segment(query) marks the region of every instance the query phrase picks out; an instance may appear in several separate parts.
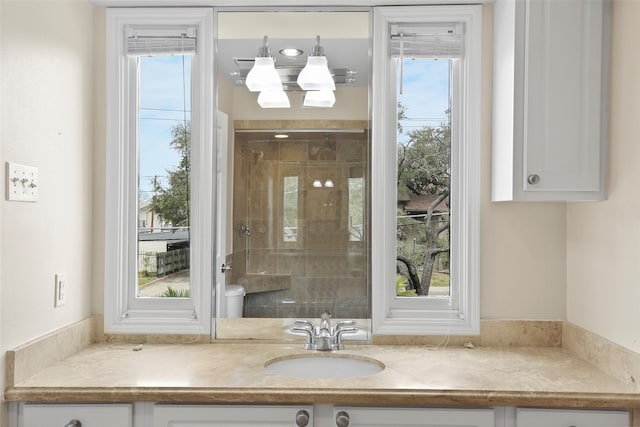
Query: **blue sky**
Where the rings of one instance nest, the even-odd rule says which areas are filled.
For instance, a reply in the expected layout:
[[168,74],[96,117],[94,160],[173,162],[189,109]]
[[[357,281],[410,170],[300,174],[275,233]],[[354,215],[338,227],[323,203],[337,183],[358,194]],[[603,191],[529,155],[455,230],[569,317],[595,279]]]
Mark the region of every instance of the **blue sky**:
[[[400,121],[405,132],[428,125],[437,126],[446,120],[445,112],[449,107],[449,60],[419,60],[405,59],[403,76],[404,83],[403,94],[398,96],[398,100],[405,105],[407,118],[412,120]],[[414,120],[416,119],[433,119],[431,120]]]
[[[151,177],[157,176],[161,179],[166,177],[166,170],[175,168],[179,161],[179,154],[168,145],[171,139],[171,130],[174,126],[183,122],[185,115],[184,111],[186,106],[186,119],[190,122],[191,66],[191,56],[169,56],[141,57],[139,70],[139,161],[140,191],[151,191]],[[183,57],[184,61],[184,87],[183,84]]]

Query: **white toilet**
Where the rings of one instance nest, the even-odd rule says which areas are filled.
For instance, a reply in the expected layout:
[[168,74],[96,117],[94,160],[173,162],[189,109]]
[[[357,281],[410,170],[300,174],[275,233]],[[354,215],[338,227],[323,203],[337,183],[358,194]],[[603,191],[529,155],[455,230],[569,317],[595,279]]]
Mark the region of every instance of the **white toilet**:
[[243,304],[245,293],[245,288],[240,285],[233,284],[226,286],[225,292],[226,306],[226,318],[241,318],[243,314]]

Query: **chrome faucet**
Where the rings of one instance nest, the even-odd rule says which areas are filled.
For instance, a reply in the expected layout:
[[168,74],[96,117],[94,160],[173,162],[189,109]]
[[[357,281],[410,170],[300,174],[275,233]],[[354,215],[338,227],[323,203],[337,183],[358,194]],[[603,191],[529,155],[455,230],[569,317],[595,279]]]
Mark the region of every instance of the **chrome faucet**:
[[317,328],[310,320],[294,320],[294,325],[291,329],[292,332],[301,332],[307,334],[307,339],[304,346],[304,350],[316,350],[321,351],[340,350],[344,349],[344,345],[342,341],[342,335],[346,333],[357,333],[356,320],[347,320],[338,322],[335,327],[331,327],[331,314],[325,311],[321,316],[320,324]]

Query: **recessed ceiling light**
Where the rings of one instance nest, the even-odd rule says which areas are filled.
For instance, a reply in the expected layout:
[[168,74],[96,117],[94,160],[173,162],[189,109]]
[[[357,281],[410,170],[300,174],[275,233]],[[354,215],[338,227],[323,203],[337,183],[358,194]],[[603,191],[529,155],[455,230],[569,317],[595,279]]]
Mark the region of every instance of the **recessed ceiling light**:
[[287,57],[295,57],[299,56],[303,54],[303,51],[299,49],[295,48],[286,48],[279,50],[279,53]]
[[288,135],[286,134],[275,134],[274,137],[276,138],[285,139],[283,138],[288,138]]

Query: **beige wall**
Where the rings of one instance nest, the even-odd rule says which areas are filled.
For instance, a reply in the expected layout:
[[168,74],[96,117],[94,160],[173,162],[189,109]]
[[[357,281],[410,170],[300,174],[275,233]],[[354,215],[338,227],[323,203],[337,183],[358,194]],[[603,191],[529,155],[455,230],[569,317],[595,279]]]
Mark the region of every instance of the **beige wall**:
[[[0,32],[2,61],[1,76],[1,157],[3,162],[11,161],[39,167],[40,195],[38,203],[21,203],[2,200],[0,210],[1,242],[0,353],[3,359],[0,369],[4,373],[4,355],[6,350],[26,341],[91,315],[90,296],[91,292],[93,209],[92,199],[93,187],[92,155],[94,137],[93,84],[94,80],[93,35],[93,8],[88,1],[19,1],[3,0],[1,4]],[[54,309],[54,275],[59,272],[67,273],[67,297],[65,306]],[[4,407],[1,425],[6,425],[6,412]],[[4,189],[4,163],[0,188]]]
[[483,114],[482,122],[481,241],[481,319],[564,319],[566,302],[566,258],[565,247],[566,225],[566,209],[564,203],[521,203],[505,202],[495,203],[490,201],[491,135],[492,81],[493,5],[485,5],[483,9]]
[[608,198],[606,202],[569,205],[568,210],[567,251],[568,267],[567,317],[569,321],[639,353],[640,351],[640,250],[640,77],[640,39],[637,32],[637,27],[640,20],[640,2],[633,0],[615,0],[613,4],[610,100],[611,98],[609,144],[610,148]]

